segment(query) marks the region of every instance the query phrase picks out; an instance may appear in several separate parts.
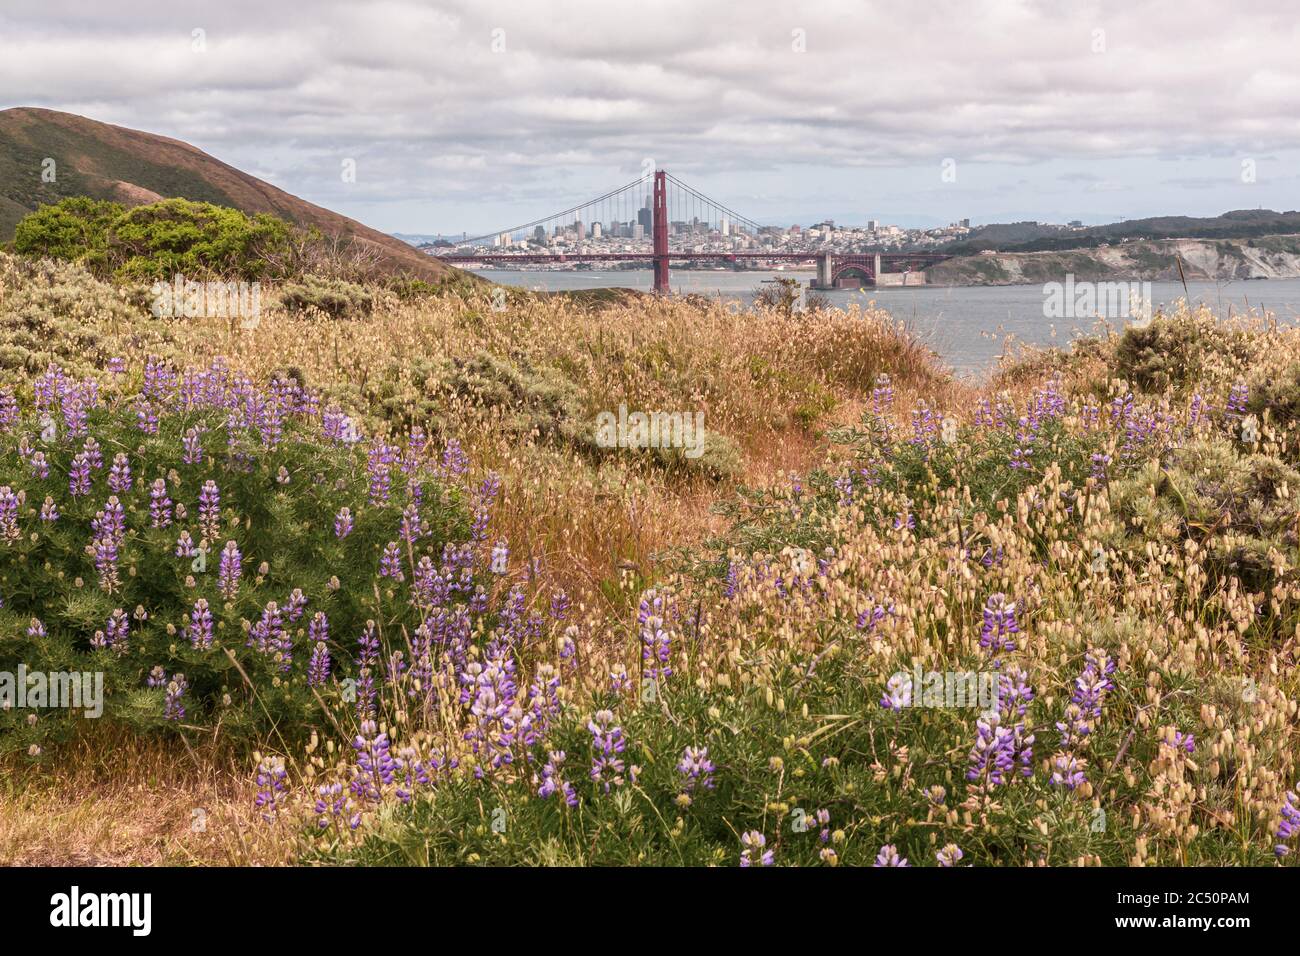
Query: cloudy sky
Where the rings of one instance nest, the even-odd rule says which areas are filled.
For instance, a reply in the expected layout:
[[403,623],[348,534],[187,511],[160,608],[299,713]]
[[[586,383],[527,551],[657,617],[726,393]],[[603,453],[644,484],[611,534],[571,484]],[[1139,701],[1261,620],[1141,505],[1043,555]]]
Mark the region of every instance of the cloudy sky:
[[[286,190],[391,232],[486,232],[549,214],[638,177],[646,158],[759,222],[880,219],[910,225],[1031,219],[1100,221],[1169,213],[1211,215],[1235,208],[1300,208],[1300,20],[1294,0],[1037,2],[809,0],[512,0],[469,0],[144,2],[140,0],[0,0],[0,106],[43,106],[179,138]],[[354,159],[357,181],[346,183],[340,171]]]

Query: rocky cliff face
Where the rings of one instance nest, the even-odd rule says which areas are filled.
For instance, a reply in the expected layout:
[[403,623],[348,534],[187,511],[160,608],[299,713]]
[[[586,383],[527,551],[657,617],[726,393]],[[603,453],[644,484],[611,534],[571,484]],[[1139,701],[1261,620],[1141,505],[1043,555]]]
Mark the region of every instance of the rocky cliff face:
[[1079,280],[1179,280],[1178,260],[1187,279],[1215,280],[1300,277],[1300,235],[1283,235],[1249,239],[1136,241],[1096,248],[1053,252],[995,253],[948,260],[925,270],[930,284],[973,285],[1027,284],[1061,280],[1067,273]]

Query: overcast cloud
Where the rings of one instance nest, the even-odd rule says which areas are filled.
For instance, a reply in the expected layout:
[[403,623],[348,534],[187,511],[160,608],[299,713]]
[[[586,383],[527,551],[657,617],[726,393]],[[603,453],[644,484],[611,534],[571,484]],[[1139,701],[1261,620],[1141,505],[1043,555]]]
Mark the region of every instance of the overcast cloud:
[[[180,138],[291,192],[391,232],[488,231],[552,212],[638,176],[645,157],[761,222],[881,219],[903,223],[1027,219],[1099,221],[1164,213],[1216,214],[1234,207],[1300,207],[1300,16],[1294,0],[1227,4],[1205,0],[1158,2],[854,2],[557,0],[388,2],[19,2],[0,0],[0,106],[43,106]],[[342,182],[343,160],[356,160],[356,183]],[[1243,182],[1242,161],[1254,162],[1255,182]],[[955,161],[955,182],[941,176],[945,159]]]

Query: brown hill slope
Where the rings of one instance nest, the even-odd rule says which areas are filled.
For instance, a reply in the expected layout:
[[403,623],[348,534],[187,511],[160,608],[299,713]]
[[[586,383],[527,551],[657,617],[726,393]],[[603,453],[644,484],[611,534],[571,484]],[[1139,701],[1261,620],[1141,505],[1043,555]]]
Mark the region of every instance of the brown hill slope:
[[[250,214],[266,212],[327,235],[347,237],[379,251],[387,269],[435,282],[457,272],[401,241],[344,216],[305,201],[218,160],[187,143],[154,134],[114,126],[69,113],[26,107],[0,110],[0,241],[12,239],[16,222],[41,205],[79,194],[134,205],[176,197],[234,207]],[[47,157],[57,163],[55,182],[44,182],[41,173]]]

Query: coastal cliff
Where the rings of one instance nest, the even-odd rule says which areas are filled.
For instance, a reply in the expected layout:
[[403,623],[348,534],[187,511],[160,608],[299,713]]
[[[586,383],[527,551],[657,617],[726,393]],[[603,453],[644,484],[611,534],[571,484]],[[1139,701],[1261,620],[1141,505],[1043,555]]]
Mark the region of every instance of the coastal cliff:
[[926,269],[927,283],[934,285],[1006,285],[1058,281],[1068,273],[1080,280],[1093,281],[1129,279],[1159,281],[1180,279],[1178,261],[1182,261],[1183,275],[1190,280],[1233,280],[1300,277],[1300,235],[1278,235],[1241,239],[1207,240],[1189,239],[1130,241],[1101,247],[1058,251],[987,253],[944,261]]

